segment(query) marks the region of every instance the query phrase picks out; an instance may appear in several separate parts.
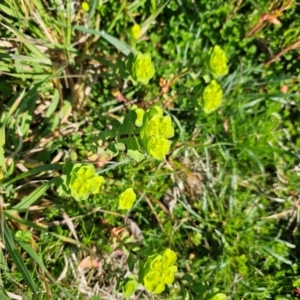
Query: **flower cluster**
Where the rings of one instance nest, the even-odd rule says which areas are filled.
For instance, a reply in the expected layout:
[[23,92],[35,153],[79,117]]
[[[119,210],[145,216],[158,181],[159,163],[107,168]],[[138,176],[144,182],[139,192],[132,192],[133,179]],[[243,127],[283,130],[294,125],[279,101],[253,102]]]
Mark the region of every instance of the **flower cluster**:
[[133,80],[138,81],[144,84],[148,84],[149,80],[153,77],[155,73],[155,69],[153,65],[151,60],[151,56],[148,54],[143,54],[139,53],[135,58],[132,64],[132,76]]
[[68,186],[71,195],[75,200],[79,201],[84,200],[88,198],[90,194],[96,194],[100,192],[100,188],[104,181],[103,177],[96,174],[94,165],[88,164],[78,164],[80,163],[74,165],[70,173],[70,178]]
[[81,7],[82,10],[86,12],[88,12],[90,8],[89,3],[87,2],[82,2]]
[[225,53],[220,46],[216,45],[212,50],[209,56],[209,63],[208,61],[209,68],[212,74],[218,77],[218,76],[222,76],[228,74],[228,68],[227,64],[228,60]]
[[225,294],[221,293],[217,293],[214,297],[213,295],[213,299],[212,297],[211,300],[227,300],[228,298]]
[[160,160],[164,159],[166,154],[169,152],[171,143],[168,139],[174,137],[174,129],[172,125],[172,121],[170,116],[163,117],[163,110],[159,106],[155,105],[147,111],[144,115],[143,124],[141,128],[140,135],[141,140],[147,152],[150,156]]
[[136,24],[132,26],[131,29],[131,35],[132,35],[134,39],[139,39],[139,38],[141,35],[141,28],[139,24]]
[[126,299],[131,297],[132,295],[137,289],[139,285],[139,283],[135,280],[136,279],[130,278],[126,283],[123,288],[123,297],[126,298]]
[[162,254],[157,254],[149,257],[144,267],[143,280],[143,285],[149,292],[157,294],[163,292],[165,288],[165,284],[172,284],[174,280],[174,275],[177,271],[177,267],[178,266],[174,265],[177,259],[176,253],[170,249],[166,249]]
[[203,105],[203,109],[205,113],[209,114],[214,111],[220,106],[222,102],[223,92],[221,86],[214,80],[213,79],[210,83],[204,90],[202,98],[202,104],[200,100],[200,106],[201,104]]
[[136,195],[133,189],[131,188],[129,188],[127,189],[119,195],[119,204],[118,209],[124,210],[128,210],[132,208],[133,205],[136,200]]

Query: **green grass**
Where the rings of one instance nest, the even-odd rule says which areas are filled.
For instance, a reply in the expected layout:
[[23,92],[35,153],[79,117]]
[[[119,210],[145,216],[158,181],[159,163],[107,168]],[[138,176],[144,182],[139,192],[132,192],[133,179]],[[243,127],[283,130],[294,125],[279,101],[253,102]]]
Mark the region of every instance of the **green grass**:
[[[251,1],[89,1],[89,12],[82,11],[80,1],[5,0],[0,3],[0,229],[0,299],[83,299],[124,299],[122,292],[129,273],[138,278],[138,273],[148,256],[169,248],[176,252],[178,271],[172,284],[160,295],[149,294],[141,285],[130,299],[212,299],[217,292],[226,294],[229,299],[297,299],[296,288],[300,288],[299,243],[299,121],[299,7],[295,1],[276,2],[267,0]],[[127,128],[118,127],[133,105],[147,109],[155,102],[164,108],[164,115],[171,115],[175,132],[170,151],[164,160],[160,161],[145,156],[141,162],[134,161],[114,134],[134,135],[129,116],[125,121]],[[100,193],[78,202],[71,197],[63,197],[56,188],[66,161],[93,164],[105,181]],[[218,79],[224,92],[222,106],[208,116],[198,103],[205,87],[212,78],[206,69],[207,52],[215,45],[220,45],[229,59],[229,74]],[[126,59],[140,52],[150,54],[156,70],[155,75],[147,85],[132,83]],[[118,195],[130,186],[137,193],[137,201],[129,212],[118,211]],[[135,41],[129,30],[135,23],[141,26],[142,35]],[[98,267],[80,267],[88,256],[98,262]],[[274,16],[277,11],[279,24],[261,20],[263,15]],[[104,143],[104,134],[110,146]]]

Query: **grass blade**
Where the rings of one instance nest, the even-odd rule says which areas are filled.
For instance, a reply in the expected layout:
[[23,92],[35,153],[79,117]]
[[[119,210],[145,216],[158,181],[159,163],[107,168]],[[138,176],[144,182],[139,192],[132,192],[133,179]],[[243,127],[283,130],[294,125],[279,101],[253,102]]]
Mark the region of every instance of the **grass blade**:
[[115,37],[103,31],[99,31],[92,29],[87,28],[83,26],[75,26],[74,29],[76,30],[90,34],[100,35],[102,37],[108,42],[125,55],[128,56],[132,51],[132,49],[126,44],[120,41]]
[[63,165],[57,164],[51,164],[53,165],[48,164],[50,165],[45,165],[39,166],[21,174],[20,175],[15,177],[9,181],[3,184],[2,184],[4,188],[17,181],[23,178],[24,178],[37,174],[44,172],[51,171],[59,170],[63,168]]
[[59,289],[68,296],[68,299],[75,299],[73,300],[77,299],[70,294],[70,293],[57,283],[55,281],[50,274],[47,269],[42,259],[34,249],[28,244],[22,241],[18,241],[18,242],[20,245],[32,258],[40,267],[43,272],[46,273],[49,278],[52,282],[52,284],[56,285],[58,288]]
[[45,183],[32,192],[31,194],[26,197],[19,203],[13,207],[13,209],[18,210],[25,210],[30,206],[43,195],[46,191],[51,185],[53,183],[53,179],[46,183]]
[[29,271],[24,263],[22,258],[15,246],[12,235],[11,234],[10,228],[8,227],[6,222],[4,222],[4,230],[3,234],[4,236],[5,246],[11,258],[14,262],[16,266],[18,271],[21,273],[22,277],[28,286],[37,297],[37,291],[36,286],[31,276]]
[[33,54],[36,55],[37,58],[43,59],[44,64],[49,65],[51,66],[52,64],[51,60],[34,45],[29,42],[23,34],[16,29],[9,25],[3,24],[5,23],[0,23],[3,26],[8,30],[15,34],[20,40],[24,42],[24,46]]
[[10,298],[9,298],[2,292],[0,292],[0,299],[3,300],[10,300]]

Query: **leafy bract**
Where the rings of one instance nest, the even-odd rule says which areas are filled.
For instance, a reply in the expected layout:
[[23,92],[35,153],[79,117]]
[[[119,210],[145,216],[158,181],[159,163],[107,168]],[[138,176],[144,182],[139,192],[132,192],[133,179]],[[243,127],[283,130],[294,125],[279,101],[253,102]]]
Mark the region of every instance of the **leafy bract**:
[[225,53],[220,46],[216,45],[212,50],[209,56],[209,64],[208,62],[210,72],[217,77],[222,76],[228,74],[228,68],[227,64],[228,60]]
[[142,280],[145,287],[148,291],[155,294],[159,294],[165,290],[165,284],[172,284],[174,281],[174,275],[177,271],[177,266],[173,264],[175,264],[177,257],[175,252],[170,249],[166,249],[163,253],[149,256],[147,261],[144,266],[142,274]]
[[136,200],[136,195],[133,189],[134,188],[129,188],[127,189],[119,195],[119,204],[118,208],[122,210],[127,210],[131,209],[133,205]]
[[104,181],[103,177],[96,174],[95,167],[91,164],[84,164],[78,163],[73,165],[73,164],[68,162],[65,166],[63,170],[63,174],[60,181],[57,181],[58,191],[61,196],[72,196],[76,201],[80,201],[85,200],[92,194],[98,194],[102,185]]
[[210,83],[204,90],[202,98],[202,104],[200,100],[200,104],[204,105],[203,106],[203,109],[205,113],[209,114],[214,111],[220,106],[222,102],[223,92],[221,86],[214,80],[213,79]]
[[159,106],[155,105],[145,113],[142,128],[141,126],[140,137],[148,155],[157,159],[160,160],[164,159],[166,155],[170,150],[171,142],[168,138],[172,138],[174,135],[174,129],[172,125],[172,121],[170,116],[163,117],[163,111]]
[[155,73],[155,69],[153,64],[152,63],[151,57],[149,54],[145,54],[139,53],[134,59],[132,63],[131,70],[129,70],[131,74],[130,74],[133,80],[144,84],[148,84],[149,80],[153,77]]

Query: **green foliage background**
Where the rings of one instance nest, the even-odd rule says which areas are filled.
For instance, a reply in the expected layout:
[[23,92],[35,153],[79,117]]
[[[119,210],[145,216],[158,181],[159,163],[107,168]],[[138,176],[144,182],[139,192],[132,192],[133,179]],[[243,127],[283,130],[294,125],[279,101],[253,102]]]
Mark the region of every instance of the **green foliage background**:
[[[296,299],[299,282],[299,120],[299,58],[300,6],[294,1],[220,1],[157,0],[147,1],[90,1],[88,13],[81,9],[81,1],[4,0],[0,4],[0,89],[0,206],[1,210],[0,297],[9,299],[9,292],[23,297],[41,299],[105,299],[107,293],[115,293],[116,299],[122,299],[122,288],[129,265],[134,274],[131,261],[145,261],[147,256],[170,248],[178,253],[178,271],[174,284],[159,296],[154,296],[141,289],[131,299],[210,299],[218,292],[225,293],[229,299]],[[105,148],[100,135],[120,124],[133,105],[148,108],[157,101],[173,119],[176,132],[170,153],[162,163],[150,158],[135,163],[119,147]],[[53,179],[60,175],[66,161],[93,163],[105,180],[102,192],[82,203],[58,196]],[[207,116],[197,102],[210,78],[205,64],[209,50],[216,44],[225,49],[229,62],[229,74],[219,79],[224,91],[223,105],[214,113]],[[150,54],[156,70],[155,75],[147,85],[131,83],[126,62],[127,57],[138,52]],[[87,256],[93,256],[101,261],[105,275],[98,276],[93,268],[86,273],[87,284],[80,290],[78,282],[79,275],[71,269]],[[118,211],[118,194],[132,186],[139,197],[135,205],[125,216]],[[130,35],[130,28],[136,23],[140,25],[143,33],[137,41]],[[121,262],[114,256],[120,248],[128,259]],[[115,228],[122,228],[128,235],[113,235]],[[162,78],[169,84],[163,92]],[[132,228],[127,217],[138,227]],[[142,233],[143,241],[136,239]]]

